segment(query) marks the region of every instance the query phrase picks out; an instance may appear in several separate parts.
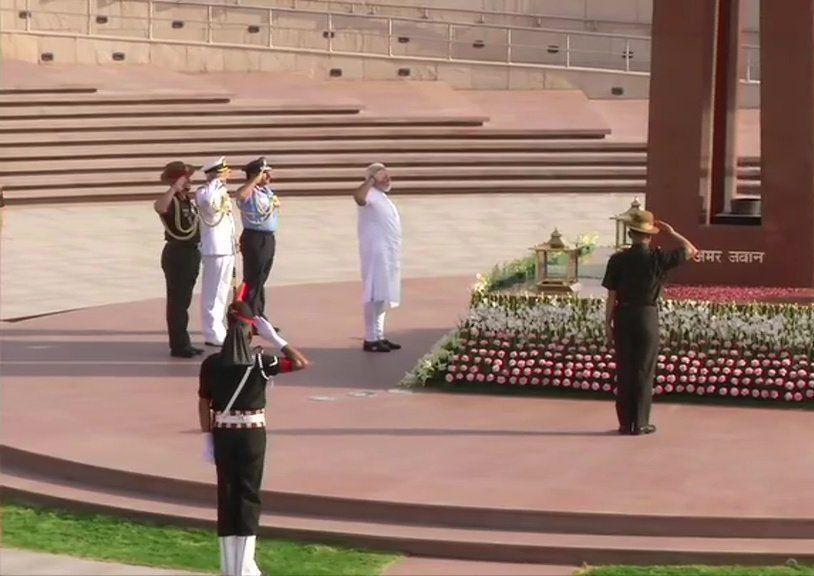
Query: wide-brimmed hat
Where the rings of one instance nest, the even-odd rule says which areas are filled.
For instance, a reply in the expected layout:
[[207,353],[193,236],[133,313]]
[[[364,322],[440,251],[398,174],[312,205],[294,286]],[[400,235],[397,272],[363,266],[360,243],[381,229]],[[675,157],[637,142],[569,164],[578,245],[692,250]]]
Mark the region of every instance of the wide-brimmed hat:
[[196,167],[181,161],[174,161],[167,164],[162,171],[160,179],[162,183],[168,184],[172,184],[179,178],[183,176],[191,176],[199,169]]
[[654,235],[659,233],[660,229],[655,226],[655,218],[652,212],[645,210],[630,210],[627,214],[625,220],[628,230],[630,230],[646,234]]

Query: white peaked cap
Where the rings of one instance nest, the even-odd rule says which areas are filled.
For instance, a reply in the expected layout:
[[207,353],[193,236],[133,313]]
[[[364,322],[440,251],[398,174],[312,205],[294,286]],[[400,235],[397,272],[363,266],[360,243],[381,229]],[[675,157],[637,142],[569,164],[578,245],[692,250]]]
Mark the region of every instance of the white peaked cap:
[[222,156],[218,158],[205,163],[201,169],[204,172],[209,172],[221,168],[225,163],[225,158],[226,157]]

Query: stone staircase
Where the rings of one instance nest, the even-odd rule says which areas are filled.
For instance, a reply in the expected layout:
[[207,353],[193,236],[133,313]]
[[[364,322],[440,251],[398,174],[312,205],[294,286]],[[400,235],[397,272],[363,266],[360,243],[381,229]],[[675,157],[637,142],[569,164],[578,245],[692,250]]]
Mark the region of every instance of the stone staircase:
[[[264,491],[260,536],[339,544],[376,550],[395,551],[417,556],[503,562],[520,562],[570,565],[589,564],[703,564],[780,565],[792,559],[801,563],[814,563],[814,522],[807,520],[773,518],[705,517],[563,512],[469,507],[381,501]],[[212,528],[215,523],[215,485],[205,483],[167,478],[85,464],[37,454],[3,446],[2,454],[4,465],[3,496],[31,502],[157,522]]]
[[[346,195],[359,183],[364,166],[376,160],[391,166],[396,193],[611,192],[642,194],[646,179],[646,144],[606,140],[607,128],[511,128],[491,127],[487,116],[463,115],[370,114],[355,104],[275,104],[270,101],[233,100],[228,94],[172,91],[136,93],[100,92],[91,87],[68,86],[60,88],[34,87],[4,90],[0,95],[0,179],[6,204],[150,199],[166,189],[157,179],[163,165],[178,158],[199,166],[211,157],[223,155],[237,168],[260,155],[268,156],[275,170],[275,186],[285,195]],[[741,187],[747,192],[759,185],[759,170],[751,159],[744,159]]]

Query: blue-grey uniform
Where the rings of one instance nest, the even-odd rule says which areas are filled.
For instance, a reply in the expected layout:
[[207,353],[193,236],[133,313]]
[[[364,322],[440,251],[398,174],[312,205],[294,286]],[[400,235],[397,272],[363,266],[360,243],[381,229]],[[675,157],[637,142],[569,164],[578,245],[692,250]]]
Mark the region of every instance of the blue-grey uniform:
[[[243,262],[243,281],[246,291],[245,301],[249,304],[254,315],[265,317],[265,294],[264,287],[272,269],[276,245],[275,236],[279,223],[279,199],[269,183],[256,185],[247,199],[239,200],[243,229],[240,239],[240,244]],[[263,157],[250,163],[244,169],[248,179],[261,172],[267,172],[270,168]]]

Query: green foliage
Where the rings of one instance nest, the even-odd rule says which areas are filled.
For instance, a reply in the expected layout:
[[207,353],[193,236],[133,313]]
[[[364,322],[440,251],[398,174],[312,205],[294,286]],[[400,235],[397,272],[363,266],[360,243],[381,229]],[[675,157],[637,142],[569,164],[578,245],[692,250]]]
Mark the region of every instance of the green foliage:
[[450,358],[459,347],[459,329],[454,329],[442,337],[432,348],[429,352],[419,359],[411,371],[407,372],[401,381],[399,386],[410,387],[419,387],[427,385],[436,375],[446,370]]
[[535,273],[535,256],[532,254],[525,257],[495,266],[491,271],[479,277],[484,283],[483,289],[488,292],[505,288],[520,283],[524,282],[534,277]]
[[[14,547],[130,564],[174,568],[203,572],[219,572],[219,553],[217,535],[209,530],[185,529],[133,522],[100,515],[83,514],[5,503],[3,507],[3,547]],[[279,576],[331,576],[335,575],[358,576],[376,576],[382,573],[385,567],[397,558],[393,555],[366,552],[330,546],[267,540],[259,537],[257,549],[257,560],[262,571]]]
[[[478,281],[473,291],[490,292],[507,288],[534,278],[536,270],[536,258],[534,253],[524,257],[494,266],[491,271],[477,275]],[[581,260],[585,259],[595,251],[598,243],[598,234],[580,234],[575,240],[574,244],[580,251],[579,255]],[[565,264],[565,253],[551,255],[550,262],[554,265]]]

